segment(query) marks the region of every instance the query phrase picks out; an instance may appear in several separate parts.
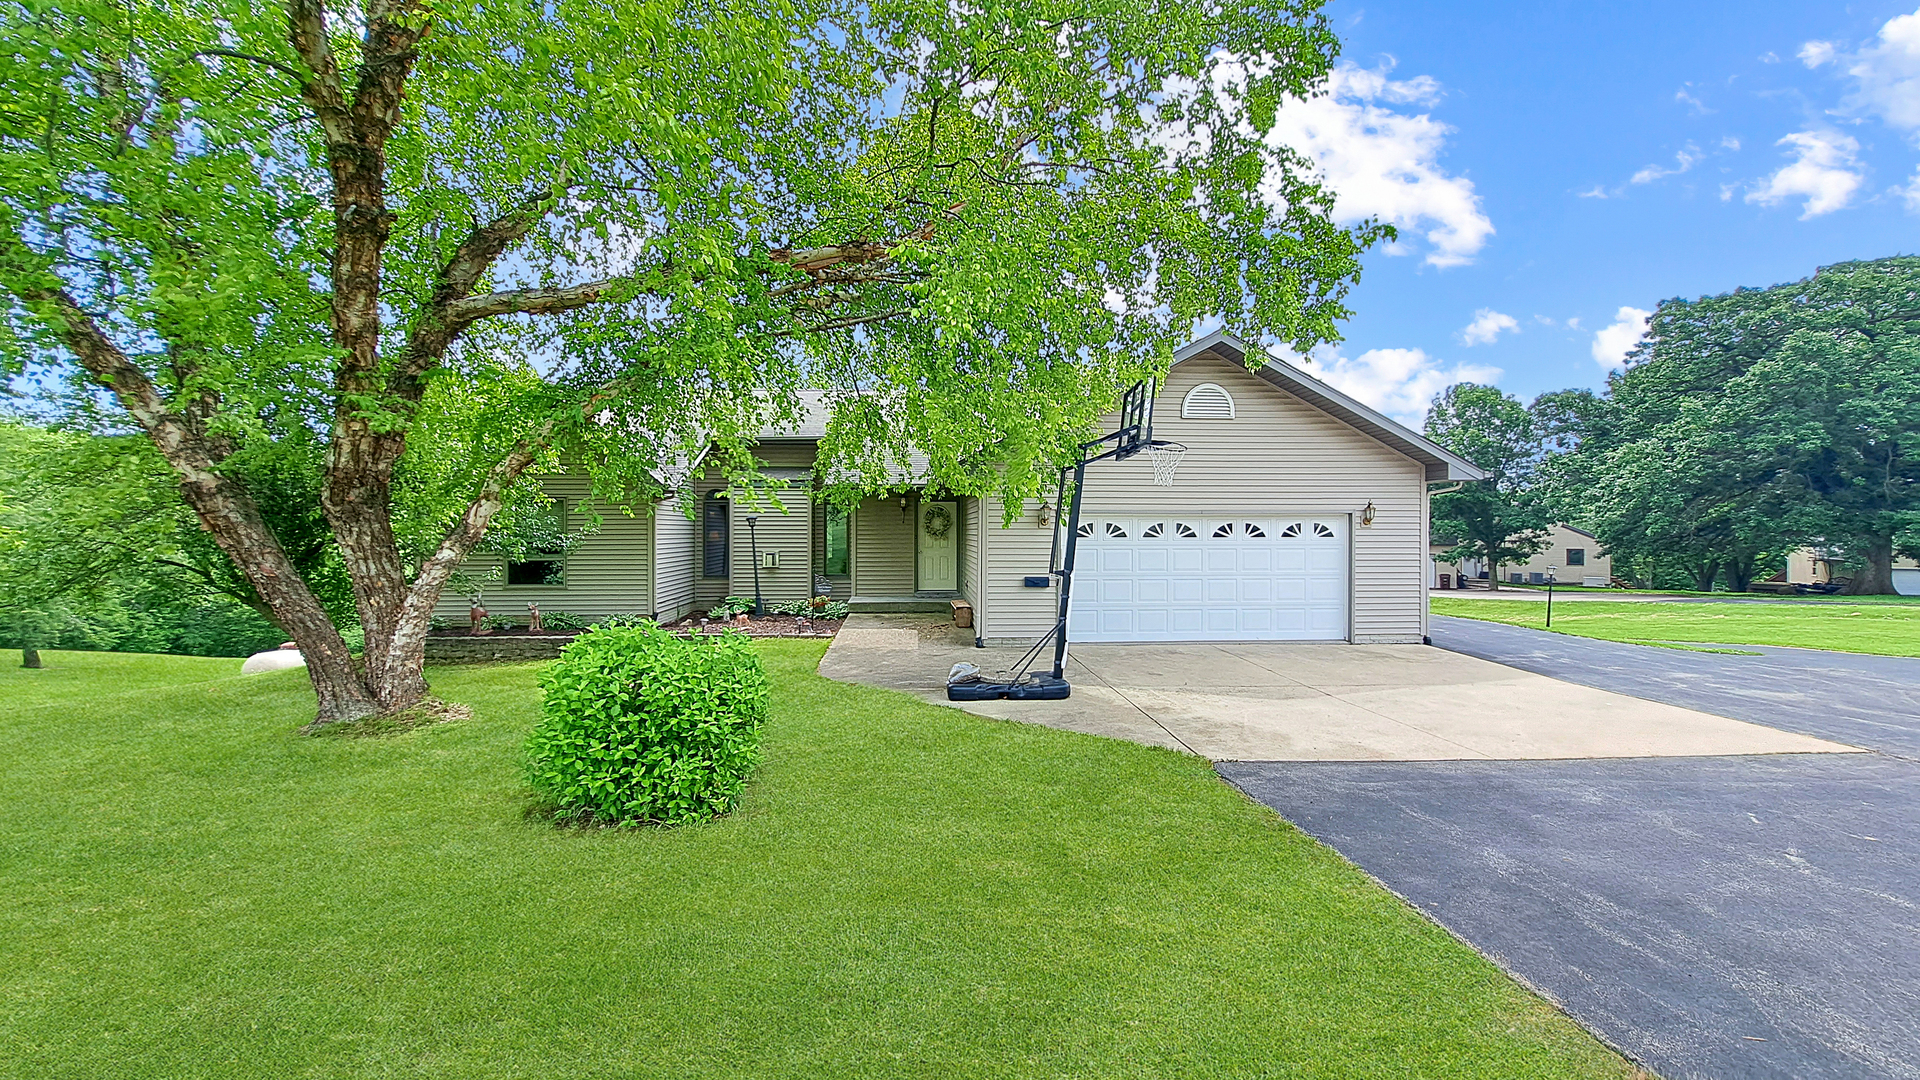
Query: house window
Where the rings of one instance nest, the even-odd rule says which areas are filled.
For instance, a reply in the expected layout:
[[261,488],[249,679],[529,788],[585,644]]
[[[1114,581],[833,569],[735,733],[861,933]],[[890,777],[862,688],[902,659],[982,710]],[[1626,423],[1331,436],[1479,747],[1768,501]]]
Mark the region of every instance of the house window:
[[1566,553],[1566,563],[1569,567],[1576,566],[1584,566],[1586,562],[1586,551],[1582,548],[1567,548]]
[[848,574],[850,558],[849,529],[849,513],[844,508],[829,506],[826,513],[825,530],[825,549],[823,563],[824,572],[829,575],[844,576]]
[[711,578],[725,578],[730,576],[730,560],[729,503],[725,496],[717,492],[710,492],[704,501],[702,509],[702,530],[703,576]]
[[564,532],[566,518],[564,500],[555,499],[541,514],[536,526],[538,540],[550,540],[550,546],[543,546],[537,542],[527,550],[524,560],[508,560],[506,567],[505,584],[511,586],[556,586],[565,584],[564,550],[557,545]]

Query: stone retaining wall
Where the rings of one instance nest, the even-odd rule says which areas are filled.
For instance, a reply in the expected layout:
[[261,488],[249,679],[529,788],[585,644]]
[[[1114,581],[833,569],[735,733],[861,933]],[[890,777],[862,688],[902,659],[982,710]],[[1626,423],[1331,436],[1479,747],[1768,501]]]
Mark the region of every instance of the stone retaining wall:
[[573,640],[573,635],[486,635],[482,636],[428,636],[425,646],[425,659],[430,663],[508,662],[553,659],[558,657],[563,646]]

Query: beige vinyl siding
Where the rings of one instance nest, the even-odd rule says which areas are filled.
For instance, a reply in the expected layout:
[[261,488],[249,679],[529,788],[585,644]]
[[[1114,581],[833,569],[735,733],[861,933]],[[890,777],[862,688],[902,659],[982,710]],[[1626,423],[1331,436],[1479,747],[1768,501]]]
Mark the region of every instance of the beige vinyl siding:
[[[565,583],[557,586],[510,586],[498,583],[486,587],[483,600],[490,613],[524,623],[528,616],[526,605],[535,601],[546,611],[561,611],[591,619],[617,614],[652,614],[650,556],[653,517],[649,508],[628,509],[609,504],[593,503],[603,519],[597,531],[582,537],[565,556]],[[565,499],[568,529],[579,529],[588,522],[588,480],[584,476],[562,475],[539,479],[548,496]],[[450,588],[443,595],[434,614],[460,626],[468,622],[468,597]],[[476,573],[500,565],[499,557],[478,554],[467,562]]]
[[909,596],[915,591],[915,527],[911,509],[903,513],[896,497],[891,499],[865,499],[856,508],[853,523],[853,594],[859,597]]
[[1021,513],[1009,527],[1002,528],[1003,501],[996,497],[980,499],[985,550],[981,569],[982,585],[976,618],[985,617],[979,635],[990,644],[1028,644],[1052,627],[1056,620],[1057,588],[1050,578],[1048,587],[1029,587],[1024,584],[1025,577],[1049,574],[1054,529],[1039,526],[1040,499],[1025,502]]
[[[811,594],[812,504],[805,481],[793,481],[789,487],[771,486],[761,489],[758,507],[744,497],[736,498],[730,515],[732,592],[739,596],[754,595],[754,551],[763,557],[777,553],[779,567],[759,569],[759,595],[767,605],[806,598]],[[750,532],[747,516],[758,514],[758,522]]]
[[961,499],[958,527],[961,531],[958,574],[959,592],[975,606],[977,615],[981,566],[980,554],[982,542],[980,500],[973,498]]
[[[1356,642],[1418,642],[1425,632],[1426,504],[1422,465],[1232,363],[1207,355],[1176,364],[1155,402],[1154,437],[1188,446],[1173,488],[1155,487],[1147,456],[1090,465],[1082,515],[1145,513],[1231,516],[1250,515],[1352,516],[1351,639]],[[1009,590],[1023,574],[1046,571],[1047,529],[989,532],[989,620],[995,638],[1039,636],[1052,623],[1052,608]],[[1184,394],[1201,381],[1225,386],[1236,402],[1234,420],[1186,420],[1180,416]],[[1369,499],[1377,506],[1374,525],[1361,528],[1358,516]]]
[[688,518],[682,507],[671,499],[656,505],[654,524],[654,600],[656,617],[664,623],[686,616],[693,610],[697,551],[697,522]]

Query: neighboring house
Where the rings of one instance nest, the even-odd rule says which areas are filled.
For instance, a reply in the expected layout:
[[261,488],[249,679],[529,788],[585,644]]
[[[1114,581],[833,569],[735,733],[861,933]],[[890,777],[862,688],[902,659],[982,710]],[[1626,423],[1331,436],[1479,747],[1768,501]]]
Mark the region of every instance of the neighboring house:
[[[1499,570],[1503,584],[1544,584],[1550,571],[1559,583],[1605,588],[1613,578],[1610,558],[1593,535],[1562,522],[1549,527],[1550,544],[1524,564],[1502,565]],[[1436,537],[1430,549],[1435,564],[1430,585],[1438,588],[1438,577],[1444,573],[1456,587],[1460,576],[1470,580],[1487,580],[1488,569],[1482,560],[1468,559],[1451,564],[1440,561],[1456,544]]]
[[[1844,567],[1845,557],[1837,552],[1807,546],[1789,553],[1785,570],[1770,580],[1794,585],[1828,585],[1838,578],[1844,579],[1849,576]],[[1893,563],[1892,573],[1894,587],[1900,594],[1920,596],[1920,560],[1908,558],[1896,558]]]
[[[1485,478],[1479,468],[1290,365],[1273,360],[1251,373],[1243,363],[1250,346],[1217,333],[1180,350],[1155,402],[1154,436],[1188,446],[1174,487],[1155,487],[1147,456],[1090,465],[1081,519],[1069,636],[1078,642],[1274,640],[1420,642],[1427,633],[1428,483]],[[889,498],[869,498],[845,515],[814,501],[812,468],[825,417],[817,410],[798,430],[768,432],[755,448],[765,474],[786,486],[762,491],[763,507],[750,531],[748,498],[710,469],[690,482],[697,515],[690,521],[671,499],[653,507],[601,507],[605,523],[563,555],[513,565],[486,598],[498,614],[513,615],[528,601],[591,618],[630,612],[671,621],[731,595],[752,595],[756,549],[761,593],[768,604],[829,591],[861,611],[943,610],[957,597],[972,604],[977,636],[985,643],[1028,643],[1046,633],[1055,620],[1057,579],[1048,576],[1060,520],[1050,498],[1025,501],[1005,528],[998,498],[951,497],[921,487]],[[586,479],[559,475],[542,481],[574,524],[580,520]],[[444,618],[464,619],[466,600],[450,594],[440,608]]]

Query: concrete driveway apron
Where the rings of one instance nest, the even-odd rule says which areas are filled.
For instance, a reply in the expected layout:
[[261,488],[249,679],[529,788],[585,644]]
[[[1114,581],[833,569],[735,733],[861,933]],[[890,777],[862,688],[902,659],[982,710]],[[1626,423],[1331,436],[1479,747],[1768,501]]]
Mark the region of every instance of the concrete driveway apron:
[[[1216,760],[1447,760],[1850,752],[1849,746],[1682,707],[1580,685],[1424,645],[1238,644],[1076,645],[1068,657],[1073,696],[1061,702],[982,702],[963,706],[976,713],[1186,750]],[[969,662],[991,672],[1015,665],[1018,649],[976,649],[964,634],[923,616],[862,616],[848,620],[819,667],[826,677],[902,689],[944,705],[944,677],[953,663]]]

